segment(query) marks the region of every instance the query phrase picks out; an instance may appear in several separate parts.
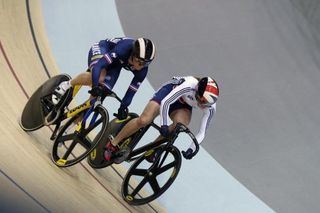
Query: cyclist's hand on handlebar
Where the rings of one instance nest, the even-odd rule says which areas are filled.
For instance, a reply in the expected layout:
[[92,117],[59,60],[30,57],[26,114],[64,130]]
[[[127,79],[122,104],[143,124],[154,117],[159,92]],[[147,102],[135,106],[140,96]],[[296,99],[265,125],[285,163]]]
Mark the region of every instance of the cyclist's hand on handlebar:
[[170,134],[168,125],[162,125],[160,129],[160,134],[166,138],[168,138]]
[[193,150],[190,148],[189,147],[186,151],[182,151],[182,154],[184,158],[189,160],[192,159],[193,155]]
[[126,119],[128,115],[128,108],[124,106],[121,105],[119,109],[118,110],[117,118],[120,120]]
[[113,92],[105,86],[101,84],[97,85],[99,86],[95,86],[90,90],[88,91],[91,95],[95,97],[100,96],[100,97],[102,96],[109,95]]

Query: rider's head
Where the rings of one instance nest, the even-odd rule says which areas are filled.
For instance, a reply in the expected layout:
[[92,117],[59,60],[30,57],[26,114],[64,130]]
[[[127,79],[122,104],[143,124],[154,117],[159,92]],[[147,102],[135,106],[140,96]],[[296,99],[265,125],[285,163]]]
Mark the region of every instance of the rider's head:
[[198,83],[195,97],[198,102],[200,106],[205,107],[209,107],[214,104],[217,100],[219,95],[219,88],[215,80],[210,77],[203,77],[205,78],[201,78]]
[[145,38],[138,38],[138,39],[134,41],[132,53],[133,58],[139,65],[144,67],[149,65],[151,63],[155,56],[155,47],[154,43],[150,40]]

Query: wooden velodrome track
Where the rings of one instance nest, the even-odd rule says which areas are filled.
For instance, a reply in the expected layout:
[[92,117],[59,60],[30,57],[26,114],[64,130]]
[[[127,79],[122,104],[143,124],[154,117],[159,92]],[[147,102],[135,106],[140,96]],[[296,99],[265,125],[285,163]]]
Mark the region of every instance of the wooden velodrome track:
[[40,0],[0,0],[0,99],[0,192],[0,212],[125,212],[166,212],[156,201],[144,206],[135,207],[128,205],[121,197],[121,185],[125,170],[121,165],[111,167],[100,170],[94,170],[84,161],[72,167],[62,169],[57,167],[52,163],[50,154],[52,143],[49,138],[52,130],[46,127],[31,133],[24,132],[19,126],[18,122],[23,108],[28,99],[40,84],[52,76],[60,73],[51,54],[42,20],[41,5]]

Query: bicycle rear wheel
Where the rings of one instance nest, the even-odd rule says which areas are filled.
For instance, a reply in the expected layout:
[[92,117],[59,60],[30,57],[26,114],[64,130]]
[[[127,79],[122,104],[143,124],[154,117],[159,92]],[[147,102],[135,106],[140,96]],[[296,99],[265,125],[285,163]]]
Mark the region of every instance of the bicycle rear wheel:
[[44,126],[45,124],[44,118],[47,116],[50,110],[48,106],[44,106],[41,99],[46,96],[50,96],[54,90],[62,81],[66,81],[71,79],[70,75],[65,74],[61,74],[53,77],[49,79],[40,86],[32,95],[27,102],[23,110],[20,120],[19,124],[24,131],[33,131],[38,129]]
[[178,174],[180,170],[181,166],[181,155],[178,149],[174,146],[170,146],[165,149],[165,144],[159,148],[163,151],[158,152],[157,150],[158,156],[153,163],[149,163],[146,158],[151,154],[149,151],[147,152],[134,162],[128,171],[124,179],[122,186],[122,195],[124,200],[131,205],[140,205],[148,203],[159,197],[162,194],[169,188],[174,181]]
[[[139,116],[135,113],[129,113],[129,117],[127,119],[123,120],[119,120],[115,118],[109,122],[108,128],[101,141],[93,151],[88,156],[87,161],[88,163],[92,168],[99,169],[109,166],[115,162],[114,159],[110,160],[111,161],[106,161],[104,157],[104,153],[106,144],[110,135],[116,136],[123,127],[132,119],[137,117]],[[121,150],[128,150],[129,153],[132,148],[131,146],[132,138],[134,138],[135,133],[133,135],[126,139],[126,143],[125,144],[121,143],[120,146]]]
[[[81,119],[84,113],[76,115],[69,119],[59,132],[54,142],[52,150],[52,159],[55,164],[60,167],[66,167],[71,166],[79,162],[89,155],[90,152],[95,149],[95,148],[102,139],[105,133],[108,126],[109,116],[107,110],[101,105],[96,107],[87,120],[86,125],[80,127]],[[90,119],[96,119],[93,125],[90,125]],[[74,124],[77,123],[77,125]]]

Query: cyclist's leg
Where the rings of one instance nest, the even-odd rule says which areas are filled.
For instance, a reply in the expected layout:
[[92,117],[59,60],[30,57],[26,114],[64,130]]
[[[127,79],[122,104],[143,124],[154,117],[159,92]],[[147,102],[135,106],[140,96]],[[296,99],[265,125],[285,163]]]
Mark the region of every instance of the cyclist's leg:
[[74,78],[70,81],[71,86],[82,85],[91,86],[92,82],[91,72],[84,72],[82,73],[81,73]]
[[[107,71],[105,68],[103,68],[100,74],[99,81],[99,83],[106,83],[110,90],[111,89],[112,89],[117,80],[120,73],[120,69],[117,67]],[[88,69],[87,72],[81,73],[74,78],[70,81],[71,85],[71,86],[82,85],[91,86],[92,84],[92,74],[90,69]]]
[[[169,127],[169,131],[172,131],[176,125],[179,122],[187,126],[190,123],[192,115],[192,107],[186,104],[179,102],[181,101],[177,101],[171,105],[169,111],[169,115],[171,119],[173,122]],[[163,139],[163,135],[159,135],[156,140],[160,140]]]
[[133,119],[127,123],[123,129],[117,135],[112,141],[112,145],[116,145],[121,142],[120,141],[136,132],[139,129],[147,125],[153,121],[155,117],[159,115],[160,111],[160,104],[163,98],[165,98],[167,94],[171,92],[175,85],[170,83],[164,85],[156,91],[156,92],[145,108],[142,114],[137,118]]
[[171,105],[169,112],[170,113],[170,117],[173,122],[169,127],[170,131],[172,131],[176,125],[177,123],[181,123],[187,126],[188,126],[191,120],[192,114],[192,107],[184,103],[178,101]]
[[119,66],[115,66],[107,71],[106,75],[99,79],[99,82],[105,85],[108,89],[112,90],[114,86],[117,81],[120,74],[121,68],[123,67]]
[[[70,83],[73,86],[78,85],[82,85],[91,86],[92,84],[92,68],[103,56],[103,55],[109,50],[98,43],[95,43],[90,49],[88,53],[88,68],[86,72],[81,73],[71,80]],[[103,82],[104,78],[105,80],[106,73],[106,69],[103,69],[100,74],[99,81],[99,82]],[[94,47],[95,51],[92,50]]]
[[142,114],[137,118],[135,118],[129,121],[113,140],[112,143],[113,145],[117,145],[120,141],[136,132],[139,129],[147,125],[153,121],[155,117],[159,115],[160,105],[156,102],[152,100],[147,104]]
[[139,129],[145,126],[151,122],[159,113],[160,107],[158,103],[154,101],[151,100],[147,105],[144,110],[142,114],[137,118],[135,118],[129,121],[120,131],[115,138],[110,138],[108,143],[106,145],[105,149],[104,156],[107,161],[111,160],[112,155],[119,150],[118,143],[119,145],[120,141],[133,134]]
[[187,126],[188,126],[189,122],[190,124],[191,119],[191,115],[192,115],[190,110],[186,109],[178,109],[180,110],[175,110],[170,116],[173,121],[173,123],[169,126],[170,130],[173,130],[177,123],[181,123]]
[[[113,87],[117,80],[118,79],[121,67],[116,67],[107,71],[104,67],[102,70],[100,74],[99,81],[99,83],[106,85],[111,91]],[[81,76],[82,74],[79,75],[79,78],[75,78],[75,84],[77,85],[81,84],[83,85],[87,85],[91,86],[92,80],[92,76],[91,71],[89,68],[88,71],[85,73],[90,75],[87,75],[86,79],[83,78],[82,80],[86,80],[82,82],[81,83]],[[75,119],[75,123],[77,123],[82,120],[82,117],[79,117],[76,121]],[[89,100],[93,99],[94,97],[91,95],[90,94]],[[79,80],[80,80],[80,82],[77,82],[76,81]],[[88,82],[89,84],[85,83]]]
[[[187,106],[183,106],[183,104],[177,102],[173,104],[172,105],[170,111],[170,117],[173,122],[169,127],[169,130],[172,131],[176,125],[177,123],[181,123],[187,126],[190,123],[192,114],[192,108]],[[151,163],[152,163],[155,161],[156,157],[159,152],[160,151],[156,149],[153,153],[146,157],[146,160]],[[162,135],[159,135],[155,141],[164,139]]]
[[[78,75],[74,78],[68,81],[64,81],[60,83],[53,93],[52,97],[52,101],[55,105],[59,102],[61,98],[66,92],[70,87],[80,86],[84,85],[88,86],[92,85],[92,75],[91,70],[92,66],[98,62],[100,58],[102,58],[104,53],[106,53],[107,49],[99,45],[99,43],[95,43],[90,49],[88,55],[88,68],[86,72],[83,72]],[[92,49],[94,47],[100,51],[93,53]],[[104,72],[102,73],[105,73],[105,69]]]
[[[88,67],[89,67],[86,72],[81,73],[70,81],[71,86],[81,85],[92,86],[92,81],[93,77],[92,68],[97,62],[98,64],[98,60],[103,57],[103,53],[104,55],[108,50],[108,49],[101,46],[99,46],[100,50],[101,51],[95,54],[92,53],[92,47],[90,50],[88,54]],[[110,69],[103,68],[100,73],[99,79],[99,83],[105,84],[109,89],[112,89],[118,78],[120,73],[121,67],[122,66],[116,66],[109,70]],[[90,100],[94,97],[90,96]]]

